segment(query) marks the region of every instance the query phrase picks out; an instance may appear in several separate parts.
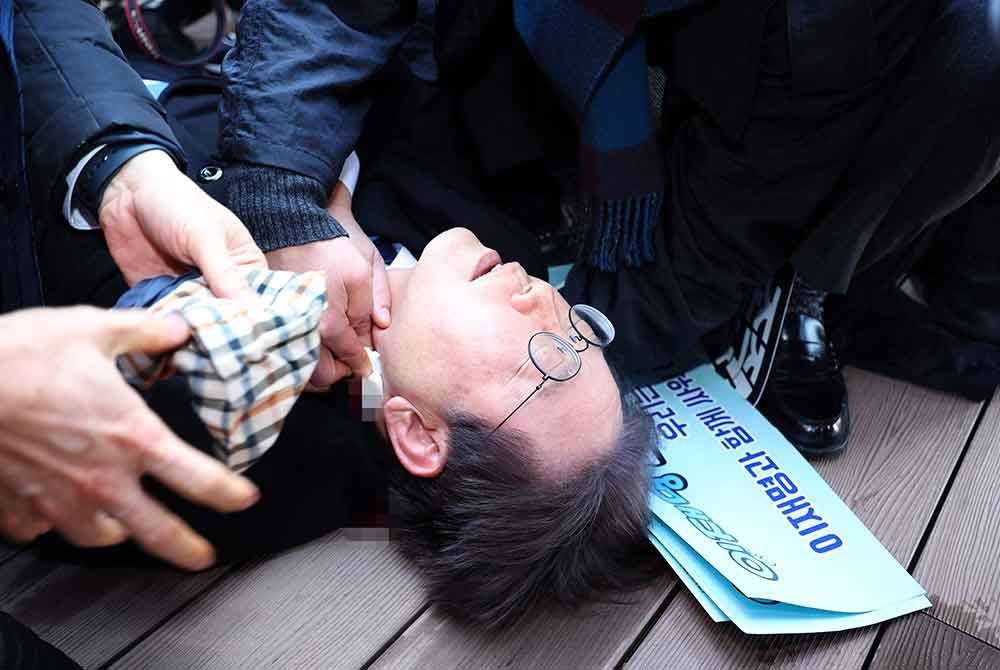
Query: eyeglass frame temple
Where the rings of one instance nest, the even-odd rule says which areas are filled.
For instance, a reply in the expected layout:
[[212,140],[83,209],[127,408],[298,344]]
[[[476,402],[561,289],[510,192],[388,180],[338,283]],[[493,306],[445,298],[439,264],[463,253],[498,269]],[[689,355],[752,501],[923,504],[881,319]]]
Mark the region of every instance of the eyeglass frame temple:
[[526,397],[491,431],[490,436],[494,434],[522,407],[534,396],[551,377],[547,374],[543,374],[542,381],[537,385],[530,394]]
[[[522,407],[534,396],[551,377],[546,373],[543,372],[543,377],[541,382],[534,388],[532,392],[519,403],[491,432],[490,437],[494,434]],[[568,312],[568,317],[569,323],[572,328],[584,343],[583,349],[576,349],[571,342],[571,347],[578,355],[579,362],[579,354],[584,352],[593,344],[582,334],[573,321],[572,316],[574,306],[571,306]],[[582,361],[580,361],[581,365],[577,368],[576,372],[565,380],[559,381],[567,381],[578,374],[582,365]],[[595,344],[593,345],[603,349],[602,345]],[[555,338],[560,339],[558,335],[552,334]]]

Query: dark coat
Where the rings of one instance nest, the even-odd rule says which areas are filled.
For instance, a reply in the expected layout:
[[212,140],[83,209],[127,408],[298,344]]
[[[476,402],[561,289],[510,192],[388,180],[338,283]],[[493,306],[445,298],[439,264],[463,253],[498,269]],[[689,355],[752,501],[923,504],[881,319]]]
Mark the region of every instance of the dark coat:
[[[356,147],[364,129],[369,110],[378,91],[380,73],[400,51],[412,32],[417,15],[417,0],[370,0],[360,3],[337,0],[310,0],[297,4],[296,11],[288,11],[286,3],[264,0],[246,7],[241,16],[240,39],[225,61],[223,69],[226,85],[221,106],[222,121],[220,149],[229,160],[283,169],[315,179],[328,191],[337,180],[344,160]],[[490,35],[509,7],[497,0],[440,0],[434,3],[433,48],[441,77],[448,80],[472,68],[491,47]]]
[[41,293],[32,239],[31,221],[24,166],[21,101],[18,95],[18,74],[13,52],[13,6],[11,0],[0,0],[0,98],[3,102],[0,106],[0,313],[16,309],[41,304]]
[[[223,102],[222,150],[230,159],[280,168],[315,178],[326,186],[334,184],[343,161],[360,139],[380,70],[389,62],[407,33],[416,10],[414,0],[381,0],[364,3],[362,12],[351,2],[313,0],[301,3],[296,12],[288,12],[280,2],[261,2],[244,12],[242,31],[249,37],[226,60],[227,88]],[[759,52],[767,11],[775,0],[745,0],[741,2],[695,1],[696,8],[681,14],[671,13],[671,44],[658,49],[664,57],[668,51],[685,54],[672,74],[678,87],[702,105],[732,137],[737,137],[748,120],[757,74]],[[443,76],[472,71],[492,44],[492,31],[509,11],[509,4],[493,0],[439,1],[435,19],[435,51]],[[859,0],[840,0],[834,4],[860,6]]]
[[[10,203],[0,220],[11,232],[2,236],[0,277],[4,308],[41,304],[42,298],[34,256],[45,235],[42,221],[65,223],[60,215],[66,175],[85,153],[98,144],[109,142],[129,131],[156,137],[182,163],[184,156],[159,104],[148,94],[140,76],[130,67],[112,37],[103,14],[90,3],[79,0],[54,3],[44,0],[1,0],[0,27],[13,10],[13,44],[20,75],[23,113],[16,105],[0,104],[0,199]],[[0,56],[0,95],[5,101],[16,99],[10,60],[5,50]],[[4,45],[9,44],[10,32],[4,34]]]
[[372,0],[362,3],[335,0],[299,2],[293,12],[280,0],[261,0],[243,7],[236,45],[222,64],[226,85],[221,105],[220,152],[234,167],[227,190],[226,204],[242,220],[264,251],[338,237],[347,233],[325,210],[325,203],[346,158],[361,139],[374,98],[382,88],[380,78],[388,64],[399,57],[429,80],[452,77],[476,62],[475,53],[489,53],[489,34],[499,22],[504,4],[498,1]]

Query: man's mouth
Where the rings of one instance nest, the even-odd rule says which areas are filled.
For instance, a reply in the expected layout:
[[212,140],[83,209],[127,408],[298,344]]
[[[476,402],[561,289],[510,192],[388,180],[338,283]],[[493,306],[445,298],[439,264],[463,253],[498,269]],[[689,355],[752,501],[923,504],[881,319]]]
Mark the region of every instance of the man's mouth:
[[488,249],[479,259],[469,280],[473,281],[489,273],[501,264],[502,260],[499,254],[494,250]]

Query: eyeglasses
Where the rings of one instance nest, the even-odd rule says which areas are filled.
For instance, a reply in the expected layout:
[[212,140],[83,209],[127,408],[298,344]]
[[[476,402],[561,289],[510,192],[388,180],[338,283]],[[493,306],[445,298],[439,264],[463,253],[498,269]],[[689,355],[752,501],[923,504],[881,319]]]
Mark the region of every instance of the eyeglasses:
[[567,332],[570,341],[553,333],[545,331],[535,333],[529,340],[528,352],[530,360],[542,375],[542,379],[527,397],[518,404],[492,431],[491,435],[500,429],[549,380],[564,382],[570,380],[578,374],[582,366],[581,354],[591,345],[603,348],[609,345],[615,337],[615,330],[613,325],[605,315],[595,308],[588,305],[580,304],[571,307],[568,314],[569,328]]

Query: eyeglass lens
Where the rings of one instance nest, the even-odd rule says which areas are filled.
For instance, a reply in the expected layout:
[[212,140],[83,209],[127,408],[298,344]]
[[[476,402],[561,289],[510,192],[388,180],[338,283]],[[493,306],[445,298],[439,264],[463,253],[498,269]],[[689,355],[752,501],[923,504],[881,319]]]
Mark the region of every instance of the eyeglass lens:
[[534,365],[547,377],[556,381],[565,381],[573,377],[580,370],[581,360],[579,355],[568,342],[550,333],[544,332],[538,332],[529,340],[529,354]]
[[534,365],[543,375],[542,380],[529,395],[522,400],[492,431],[494,433],[536,393],[548,379],[561,382],[569,380],[580,371],[582,364],[580,354],[589,344],[604,347],[611,343],[615,336],[615,330],[609,319],[597,309],[587,305],[579,304],[572,307],[569,313],[570,325],[567,334],[574,342],[584,341],[588,344],[579,349],[575,348],[573,344],[552,333],[542,332],[535,333],[529,340],[529,356]]
[[589,343],[601,347],[605,347],[612,342],[615,336],[615,330],[613,325],[605,315],[595,308],[584,304],[573,305],[570,311],[570,321],[576,333]]

